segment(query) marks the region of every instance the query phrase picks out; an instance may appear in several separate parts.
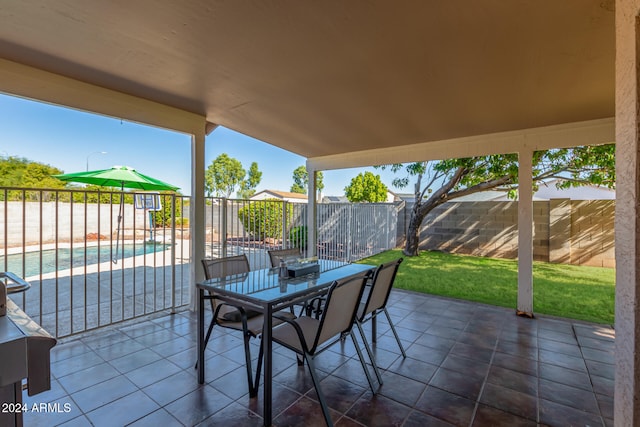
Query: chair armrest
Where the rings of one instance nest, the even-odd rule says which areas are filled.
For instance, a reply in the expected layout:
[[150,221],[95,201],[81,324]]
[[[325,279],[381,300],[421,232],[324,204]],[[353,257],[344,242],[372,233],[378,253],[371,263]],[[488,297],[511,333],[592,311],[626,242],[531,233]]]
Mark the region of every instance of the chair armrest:
[[302,330],[298,324],[294,319],[287,318],[276,313],[272,316],[292,326],[296,332],[297,335],[304,353],[309,353],[308,347]]
[[272,316],[273,317],[284,322],[289,323],[293,323],[293,320],[295,320],[295,318],[291,318],[290,316],[285,316],[281,314],[277,313],[273,313]]

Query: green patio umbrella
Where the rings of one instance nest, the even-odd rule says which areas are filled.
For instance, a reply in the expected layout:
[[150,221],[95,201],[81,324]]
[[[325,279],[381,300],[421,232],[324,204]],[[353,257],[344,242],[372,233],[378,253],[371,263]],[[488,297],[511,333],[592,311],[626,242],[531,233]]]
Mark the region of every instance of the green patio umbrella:
[[116,247],[116,253],[113,262],[116,263],[118,251],[120,226],[123,217],[124,209],[124,188],[128,188],[146,191],[175,191],[180,188],[154,178],[145,175],[138,172],[134,169],[126,166],[115,166],[109,169],[72,173],[52,176],[63,181],[75,182],[95,185],[107,187],[120,187],[122,192],[121,194],[118,221]]

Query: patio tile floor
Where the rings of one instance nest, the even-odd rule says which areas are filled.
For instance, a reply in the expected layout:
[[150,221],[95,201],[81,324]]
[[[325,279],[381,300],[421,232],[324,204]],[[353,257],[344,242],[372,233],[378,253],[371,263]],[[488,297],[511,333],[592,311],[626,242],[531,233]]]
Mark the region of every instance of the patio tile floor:
[[[389,309],[408,356],[404,360],[384,318],[379,319],[376,352],[384,383],[376,396],[371,393],[350,339],[319,356],[316,362],[334,422],[337,426],[519,426],[613,425],[613,369],[614,331],[609,327],[544,317],[532,320],[515,316],[513,310],[396,290],[392,292]],[[158,315],[64,340],[52,349],[52,390],[24,399],[28,406],[43,403],[69,404],[70,412],[26,412],[24,426],[194,426],[262,426],[262,389],[254,400],[248,397],[242,340],[238,333],[216,327],[206,353],[206,385],[197,384],[195,365],[196,316],[186,310],[173,315]],[[323,426],[324,422],[307,369],[297,366],[294,354],[274,344],[274,424],[278,426]],[[252,342],[254,361],[258,353],[258,339]]]

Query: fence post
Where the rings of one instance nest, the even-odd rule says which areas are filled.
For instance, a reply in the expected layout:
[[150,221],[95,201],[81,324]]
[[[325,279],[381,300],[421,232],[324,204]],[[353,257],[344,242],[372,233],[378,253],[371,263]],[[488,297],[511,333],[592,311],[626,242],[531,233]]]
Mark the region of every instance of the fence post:
[[221,244],[222,250],[221,257],[227,257],[227,198],[222,197],[224,198],[220,198],[220,203],[222,207],[220,214],[221,214],[221,229],[219,235],[220,240],[221,238]]
[[347,235],[347,247],[346,260],[347,262],[351,262],[351,257],[352,249],[351,251],[352,241],[352,226],[351,228],[353,209],[353,204],[350,203],[346,206],[348,206],[348,212]]
[[170,313],[175,315],[175,306],[176,280],[176,255],[175,251],[176,239],[176,197],[174,192],[171,198],[171,308]]
[[390,230],[390,226],[391,222],[390,215],[391,211],[388,207],[386,210],[386,218],[387,216],[386,223],[386,244],[387,248],[385,249],[392,249],[391,245],[390,236],[391,235]]
[[287,243],[286,245],[287,239],[286,235],[287,227],[287,201],[283,199],[282,220],[282,242],[281,246],[283,249],[287,247]]

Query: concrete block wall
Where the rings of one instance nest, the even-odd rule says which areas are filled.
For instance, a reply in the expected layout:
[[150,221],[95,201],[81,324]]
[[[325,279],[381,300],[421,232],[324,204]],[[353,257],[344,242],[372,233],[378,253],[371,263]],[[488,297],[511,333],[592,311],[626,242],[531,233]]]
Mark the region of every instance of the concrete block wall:
[[[91,234],[100,234],[109,240],[109,236],[115,237],[119,208],[118,204],[111,205],[107,204],[89,204],[85,205],[81,203],[65,203],[45,202],[47,203],[10,201],[6,203],[0,203],[0,232],[0,248],[17,246],[35,244],[59,241],[64,242],[84,240],[85,236]],[[122,228],[129,235],[134,226],[134,215],[136,231],[150,226],[144,210],[134,209],[134,205],[124,205],[123,222]]]
[[601,200],[597,201],[573,201],[571,216],[571,248],[570,255],[572,264],[600,266],[607,267],[615,267],[614,223],[615,209],[614,201]]
[[[610,200],[586,201],[572,201],[568,199],[556,199],[548,201],[535,201],[533,205],[534,229],[534,260],[559,263],[608,267],[615,267],[613,225],[615,202]],[[420,232],[421,249],[499,258],[516,259],[518,243],[517,222],[517,202],[487,202],[449,202],[437,208],[426,217]],[[409,217],[411,210],[411,204],[406,204],[404,216]],[[397,228],[406,231],[406,226]]]
[[455,203],[451,202],[440,206],[427,216],[420,233],[421,248],[431,250],[441,250],[447,252],[502,258],[515,258],[517,254],[517,206],[510,202],[480,203],[463,202]]

